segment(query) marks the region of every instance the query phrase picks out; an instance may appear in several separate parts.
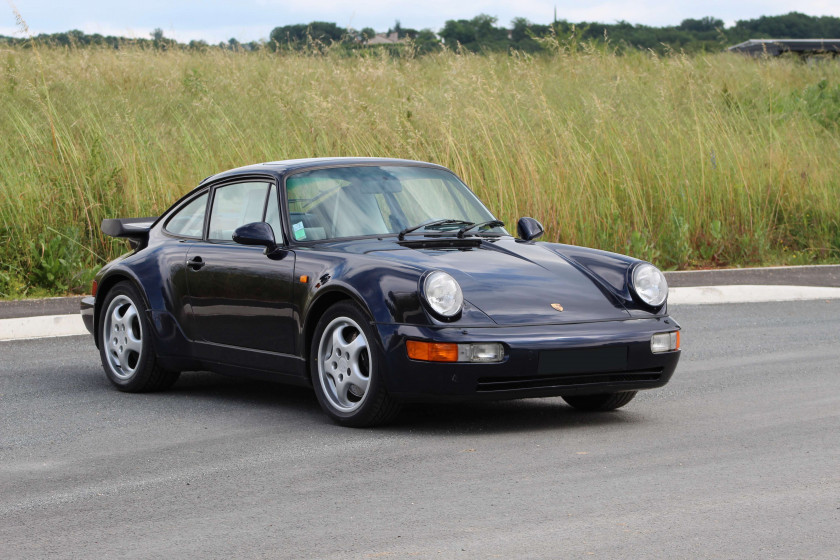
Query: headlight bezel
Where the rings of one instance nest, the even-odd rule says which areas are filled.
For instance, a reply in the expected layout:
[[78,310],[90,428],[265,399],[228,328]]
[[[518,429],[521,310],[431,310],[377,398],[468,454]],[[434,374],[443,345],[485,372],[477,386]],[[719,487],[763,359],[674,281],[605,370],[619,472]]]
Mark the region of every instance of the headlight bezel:
[[[642,304],[651,309],[659,309],[667,304],[669,289],[668,284],[663,272],[659,268],[648,262],[641,262],[634,265],[630,271],[630,291],[634,298]],[[660,281],[659,286],[660,297],[656,298],[650,298],[643,294],[647,293],[643,284],[649,280],[641,276],[646,273],[655,273]]]
[[[464,305],[463,292],[457,280],[450,274],[442,270],[436,269],[425,272],[420,278],[418,290],[425,308],[436,318],[446,322],[450,322],[460,318]],[[455,289],[453,296],[454,304],[447,307],[442,307],[433,301],[434,295],[430,295],[429,291],[434,292],[437,287],[433,284],[440,281],[447,282],[450,280]]]

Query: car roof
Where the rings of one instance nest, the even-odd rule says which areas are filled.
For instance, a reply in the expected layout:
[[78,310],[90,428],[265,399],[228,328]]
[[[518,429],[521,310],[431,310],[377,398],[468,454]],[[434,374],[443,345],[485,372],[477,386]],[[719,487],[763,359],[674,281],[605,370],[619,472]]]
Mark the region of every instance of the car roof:
[[269,173],[279,175],[310,169],[351,166],[413,166],[437,168],[447,170],[442,166],[427,162],[404,159],[365,157],[322,157],[320,158],[309,158],[275,161],[249,165],[229,170],[210,176],[203,180],[201,184],[220,179],[241,175]]

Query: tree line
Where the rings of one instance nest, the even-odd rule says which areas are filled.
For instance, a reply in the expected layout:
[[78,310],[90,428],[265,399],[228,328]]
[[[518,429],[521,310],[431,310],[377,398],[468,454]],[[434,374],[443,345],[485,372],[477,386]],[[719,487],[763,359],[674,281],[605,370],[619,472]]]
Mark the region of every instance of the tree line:
[[[840,18],[829,16],[811,16],[796,12],[778,16],[763,16],[753,19],[739,21],[727,28],[722,20],[712,17],[683,20],[679,25],[658,27],[630,23],[623,21],[610,24],[591,22],[570,23],[564,19],[547,24],[533,23],[524,18],[514,18],[509,27],[499,26],[497,18],[483,13],[471,19],[448,20],[440,30],[406,28],[398,21],[384,33],[398,38],[399,43],[373,44],[378,33],[372,28],[357,29],[340,27],[334,23],[317,21],[276,27],[271,31],[268,40],[241,43],[234,38],[212,45],[200,40],[181,43],[166,37],[161,29],[154,30],[148,38],[127,38],[84,33],[77,30],[59,33],[41,34],[33,38],[37,43],[69,47],[106,46],[117,49],[133,46],[161,49],[187,49],[202,50],[212,48],[239,50],[301,51],[327,48],[344,50],[385,49],[398,53],[409,45],[413,53],[427,53],[442,49],[463,50],[471,52],[494,52],[515,51],[536,53],[563,45],[580,45],[587,42],[607,44],[619,51],[626,49],[648,49],[657,52],[680,51],[689,53],[719,51],[728,46],[754,38],[798,39],[803,38],[840,38]],[[0,45],[28,45],[31,39],[0,36]]]

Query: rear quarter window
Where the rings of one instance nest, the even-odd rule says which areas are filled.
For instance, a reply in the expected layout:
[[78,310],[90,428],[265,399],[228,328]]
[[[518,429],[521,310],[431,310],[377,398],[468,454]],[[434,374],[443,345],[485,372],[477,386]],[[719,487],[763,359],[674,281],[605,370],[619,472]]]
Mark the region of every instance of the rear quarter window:
[[174,235],[186,237],[202,238],[208,195],[205,191],[205,193],[194,199],[177,211],[167,221],[164,227],[165,231]]

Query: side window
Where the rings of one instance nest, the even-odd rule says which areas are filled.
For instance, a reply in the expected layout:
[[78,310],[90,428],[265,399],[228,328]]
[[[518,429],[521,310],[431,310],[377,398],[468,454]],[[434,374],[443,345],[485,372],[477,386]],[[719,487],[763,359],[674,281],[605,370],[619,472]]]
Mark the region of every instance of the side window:
[[203,233],[203,229],[207,203],[208,195],[205,191],[205,193],[193,200],[176,212],[173,216],[169,218],[165,225],[165,230],[170,233],[180,236],[201,238]]
[[252,182],[250,183],[240,183],[217,188],[214,195],[210,217],[208,239],[218,241],[231,241],[236,228],[248,223],[263,221],[264,210],[270,184],[262,182]]
[[276,188],[271,187],[269,194],[268,203],[266,211],[265,221],[271,226],[277,243],[281,243],[283,238],[282,231],[282,227],[280,219],[278,197]]

